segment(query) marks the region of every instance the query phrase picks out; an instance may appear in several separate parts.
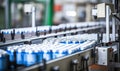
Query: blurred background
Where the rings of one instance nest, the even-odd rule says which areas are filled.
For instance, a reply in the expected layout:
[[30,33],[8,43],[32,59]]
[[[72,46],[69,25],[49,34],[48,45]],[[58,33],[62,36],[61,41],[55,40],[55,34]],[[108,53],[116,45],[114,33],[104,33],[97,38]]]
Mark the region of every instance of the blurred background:
[[0,0],[0,29],[9,28],[15,28],[30,27],[32,22],[31,21],[31,14],[28,14],[24,13],[24,5],[28,3],[29,4],[31,4],[35,6],[35,24],[36,26],[47,25],[56,25],[64,23],[68,23],[81,22],[86,22],[95,21],[95,20],[91,14],[92,7],[93,8],[94,8],[96,4],[104,2],[109,3],[113,2],[110,0]]

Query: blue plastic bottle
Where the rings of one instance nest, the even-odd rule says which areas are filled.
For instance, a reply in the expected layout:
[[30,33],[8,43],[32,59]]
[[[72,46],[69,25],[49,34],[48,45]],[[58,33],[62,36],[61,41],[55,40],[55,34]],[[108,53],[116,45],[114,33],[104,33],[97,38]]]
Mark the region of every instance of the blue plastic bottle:
[[22,48],[21,48],[17,50],[16,53],[16,60],[17,64],[22,65],[23,65],[23,61],[24,57],[23,59],[24,52]]
[[6,70],[8,67],[8,55],[6,51],[0,49],[0,71],[6,71]]
[[7,51],[8,55],[9,53],[9,58],[10,62],[14,62],[15,58],[14,55],[15,57],[15,52],[14,48],[8,48]]
[[48,60],[52,60],[53,58],[53,51],[52,50],[48,50],[47,52],[48,58]]
[[37,62],[42,62],[43,57],[44,53],[42,50],[40,50],[37,55],[38,55]]
[[36,53],[32,50],[28,49],[26,49],[24,55],[24,65],[26,66],[30,66],[36,63],[37,63]]

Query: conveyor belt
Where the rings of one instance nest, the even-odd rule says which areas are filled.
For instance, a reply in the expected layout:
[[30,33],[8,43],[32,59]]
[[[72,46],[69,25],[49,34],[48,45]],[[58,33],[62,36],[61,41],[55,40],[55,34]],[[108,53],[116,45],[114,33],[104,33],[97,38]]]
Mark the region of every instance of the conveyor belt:
[[45,38],[52,37],[60,35],[62,35],[66,34],[79,32],[84,31],[92,30],[102,28],[104,26],[94,26],[96,27],[91,27],[79,29],[69,31],[63,32],[54,33],[45,35],[42,35],[38,37],[33,37],[24,39],[10,40],[6,41],[5,43],[1,42],[0,43],[0,47],[13,44],[18,43],[24,42],[27,41],[32,41],[37,39],[41,39]]
[[[56,39],[54,40],[49,41],[49,40],[53,38],[51,38],[46,39],[45,42],[44,42],[41,44],[35,44],[27,45],[29,44],[21,45],[14,45],[7,47],[7,50],[8,54],[12,55],[9,57],[12,58],[13,58],[12,62],[13,60],[14,62],[14,56],[13,54],[15,49],[16,54],[17,57],[20,57],[15,59],[18,61],[16,62],[19,66],[19,64],[23,65],[22,67],[18,67],[20,66],[17,67],[19,71],[19,68],[21,69],[20,70],[26,68],[24,69],[29,68],[29,67],[24,68],[26,67],[23,66],[29,66],[31,67],[32,64],[32,67],[39,65],[42,65],[40,64],[42,63],[38,64],[39,63],[39,59],[41,63],[41,59],[38,58],[38,55],[43,58],[43,57],[45,58],[47,62],[47,64],[58,61],[65,59],[68,59],[74,56],[79,57],[76,55],[83,53],[83,52],[87,52],[87,50],[89,50],[96,45],[96,41],[94,40],[86,40],[84,39],[83,41],[83,38],[78,37],[77,38],[75,34],[74,36],[70,36],[68,39],[68,37],[56,38],[58,39],[54,38],[52,39]],[[32,58],[27,58],[26,61],[24,60],[27,56],[29,57],[34,56],[35,56],[33,60],[33,58],[31,59]],[[66,51],[67,49],[68,54],[64,55],[62,52]],[[42,51],[44,52],[42,56],[39,54],[42,54],[38,52],[40,52]],[[58,52],[56,57],[53,56],[55,53],[56,55],[56,51]],[[46,52],[48,51],[50,50],[53,52],[51,53]],[[34,63],[30,64],[29,63],[33,62],[31,61],[35,61]],[[61,43],[61,40],[62,42],[64,41],[67,43]],[[34,55],[34,48],[35,50],[36,53]],[[58,42],[56,43],[50,43],[52,42]],[[51,56],[52,54],[52,59],[51,60]],[[30,49],[30,53],[28,53],[29,51]],[[49,58],[49,60],[46,59],[47,58]],[[63,39],[65,40],[62,41],[62,39]],[[83,49],[80,48],[84,47],[83,48]],[[63,54],[62,56],[60,55]],[[32,54],[31,52],[32,50]],[[29,54],[30,56],[28,56]],[[37,58],[37,62],[36,60]],[[27,65],[26,63],[27,61]],[[36,66],[35,68],[37,68]],[[34,69],[33,67],[32,69]],[[73,43],[70,43],[71,42]],[[46,44],[47,43],[49,44]],[[89,44],[90,43],[92,44]],[[19,63],[20,62],[22,63]],[[37,65],[34,65],[35,64]]]
[[[94,48],[89,48],[91,49],[87,49],[83,51],[82,51],[69,55],[59,58],[52,60],[48,61],[47,64],[48,64],[62,60],[73,56],[87,52],[92,50]],[[30,71],[30,70],[39,68],[42,64],[40,63],[29,67],[26,67],[21,69],[17,68],[19,69],[16,71]]]

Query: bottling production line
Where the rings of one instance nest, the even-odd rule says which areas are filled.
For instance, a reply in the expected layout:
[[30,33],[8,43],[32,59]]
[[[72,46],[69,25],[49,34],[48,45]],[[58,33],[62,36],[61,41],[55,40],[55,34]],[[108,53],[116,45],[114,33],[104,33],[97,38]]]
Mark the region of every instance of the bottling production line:
[[[96,6],[97,7],[92,10],[92,15],[96,18],[105,18],[105,22],[95,22],[75,23],[62,24],[55,26],[40,26],[34,27],[36,26],[26,28],[22,28],[6,29],[0,30],[0,71],[95,71],[93,70],[100,71],[116,71],[115,67],[120,68],[120,63],[119,65],[120,60],[119,56],[120,52],[119,50],[120,50],[119,46],[120,42],[119,38],[120,34],[119,33],[119,29],[117,34],[115,31],[115,21],[116,17],[119,21],[120,19],[116,16],[117,12],[114,11],[114,3],[112,4],[101,3]],[[115,17],[114,19],[113,17],[111,22],[110,20],[110,16]],[[33,20],[33,26],[34,24],[34,18]],[[111,28],[113,29],[111,31],[110,27]]]
[[[20,29],[15,29],[1,30],[2,33],[0,34],[4,34],[4,37],[0,37],[2,38],[0,39],[5,38],[5,41],[2,41],[1,39],[1,44],[0,46],[5,50],[6,50],[9,55],[9,60],[10,60],[9,64],[10,63],[12,67],[13,65],[13,70],[17,68],[18,71],[19,69],[19,67],[24,70],[33,70],[34,69],[39,70],[39,68],[37,67],[42,66],[39,64],[37,64],[42,62],[42,59],[44,59],[48,62],[46,63],[49,71],[49,69],[51,69],[51,65],[52,63],[66,59],[65,61],[66,63],[66,60],[71,61],[71,58],[78,57],[79,54],[84,53],[84,51],[90,51],[96,44],[97,42],[98,36],[97,34],[93,34],[89,35],[88,34],[80,35],[80,33],[88,32],[89,31],[94,30],[98,31],[104,26],[100,25],[104,22],[98,23],[97,21],[96,23],[92,22],[88,23],[87,25],[83,23],[74,25],[72,24],[68,24],[66,25],[62,24],[58,26],[54,26],[50,27],[51,26],[47,26],[46,25],[44,30],[44,27],[37,27],[37,35],[36,34],[36,28],[31,28],[32,30],[29,30],[30,28]],[[24,37],[23,39],[22,37],[23,35],[19,34],[23,32],[24,32]],[[69,68],[63,68],[63,71],[65,71]],[[10,34],[13,33],[15,34],[14,39],[13,36]],[[88,54],[87,54],[85,53],[87,56],[88,58],[90,52],[88,52]],[[12,71],[12,69],[10,66],[9,70],[11,69]],[[57,66],[53,64],[52,66]],[[83,38],[81,37],[86,36]],[[60,62],[63,63],[65,63],[64,62]],[[58,63],[57,67],[59,65]],[[42,30],[40,29],[43,28]],[[40,32],[43,31],[45,32]],[[92,37],[94,38],[89,38]],[[51,27],[51,31],[50,29]],[[50,63],[50,67],[49,66]],[[47,30],[46,28],[47,27]],[[43,40],[40,40],[41,39]],[[30,69],[29,68],[30,66]]]

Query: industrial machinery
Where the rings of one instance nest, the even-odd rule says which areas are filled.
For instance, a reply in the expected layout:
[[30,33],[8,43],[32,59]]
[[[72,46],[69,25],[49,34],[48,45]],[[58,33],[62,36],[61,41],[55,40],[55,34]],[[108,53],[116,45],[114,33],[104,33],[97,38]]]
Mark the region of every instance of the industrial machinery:
[[[98,4],[96,8],[94,9],[93,10],[93,14],[95,18],[105,18],[106,24],[106,39],[103,43],[103,45],[102,45],[95,49],[97,49],[97,55],[98,53],[97,60],[97,64],[99,65],[95,65],[95,64],[90,66],[91,71],[95,71],[93,70],[99,71],[97,70],[104,71],[114,71],[115,66],[116,67],[114,62],[115,62],[114,58],[114,54],[116,54],[116,52],[117,52],[118,57],[117,62],[119,62],[119,46],[118,44],[114,44],[115,47],[112,47],[114,46],[110,44],[113,44],[113,42],[115,43],[119,43],[117,42],[116,41],[116,32],[115,27],[116,29],[116,24],[114,16],[118,15],[117,14],[116,10],[117,12],[117,9],[115,7],[116,7],[118,6],[116,3],[117,0],[115,0],[115,3],[113,0],[113,4],[105,4],[107,3]],[[112,25],[112,39],[110,41],[110,26]],[[110,20],[112,16],[112,24],[111,24],[110,25]],[[119,20],[119,19],[117,16],[116,18]],[[115,51],[113,50],[116,50],[116,49],[117,47],[117,49],[117,51]],[[114,5],[116,6],[114,7]],[[96,67],[98,68],[95,68]]]
[[[95,22],[75,23],[76,24],[70,23],[66,24],[62,24],[55,26],[39,26],[35,27],[35,8],[33,4],[26,4],[24,5],[25,13],[32,14],[33,20],[33,27],[21,28],[4,29],[0,30],[0,71],[87,71],[91,70],[91,71],[95,70],[94,66],[99,67],[102,69],[104,66],[104,71],[113,70],[115,69],[110,69],[114,64],[114,67],[120,63],[117,64],[113,62],[115,62],[115,57],[116,53],[118,57],[116,61],[119,61],[119,47],[118,41],[116,44],[116,35],[120,36],[115,32],[115,20],[114,17],[112,22],[110,22],[110,15],[114,16],[118,19],[120,18],[115,15],[114,7],[113,4],[109,4],[103,3],[102,4],[98,4],[96,8],[93,11],[93,15],[98,18],[105,18],[105,22]],[[111,27],[110,23],[113,23],[112,26],[112,34],[110,32],[110,27]],[[102,37],[105,35],[106,38]],[[112,41],[109,39],[112,38]],[[114,36],[109,36],[112,35],[113,35]]]
[[[100,31],[101,28],[105,29],[104,28],[106,27],[102,24],[105,22],[97,23],[99,22],[88,22],[87,24],[83,23],[77,24],[63,24],[56,26],[48,26],[33,28],[18,28],[5,30],[1,30],[1,42],[0,46],[5,50],[6,50],[9,55],[9,62],[10,66],[8,69],[12,71],[12,70],[23,71],[45,71],[43,70],[50,71],[50,70],[54,71],[54,66],[56,69],[56,65],[59,71],[68,71],[73,70],[71,71],[82,70],[88,70],[89,65],[93,64],[94,62],[94,52],[92,52],[92,49],[98,45],[98,39],[100,38],[97,33],[96,35],[95,33]],[[85,34],[85,33],[89,33],[90,34]],[[94,29],[94,34],[93,32]],[[41,29],[42,28],[44,29]],[[40,40],[41,39],[43,40]],[[44,59],[46,60],[43,60]],[[67,64],[64,64],[65,63]]]
[[[88,24],[81,23],[79,24],[63,24],[56,26],[48,26],[33,28],[32,27],[30,31],[29,29],[31,28],[23,28],[19,29],[17,28],[15,29],[1,30],[1,36],[2,34],[0,45],[4,50],[6,50],[9,55],[9,60],[10,65],[9,70],[28,71],[34,70],[37,71],[42,69],[43,70],[48,70],[46,71],[54,70],[54,67],[58,66],[57,67],[57,69],[64,71],[70,70],[69,69],[70,65],[71,67],[72,68],[74,63],[73,62],[71,66],[71,61],[75,59],[79,59],[77,60],[81,61],[81,57],[82,57],[83,67],[78,67],[81,65],[79,64],[77,65],[77,69],[75,67],[75,70],[79,70],[87,68],[88,70],[88,59],[91,60],[91,49],[96,46],[97,42],[98,36],[97,34],[85,34],[81,35],[80,33],[84,33],[89,31],[89,33],[93,30],[99,31],[100,28],[104,26],[100,25],[100,24],[104,22],[98,23],[89,23],[88,21]],[[65,62],[67,63],[67,67],[63,66]],[[43,59],[47,60],[45,64]],[[61,64],[62,62],[63,64],[63,65]],[[43,28],[42,30],[40,29]],[[82,37],[85,36],[84,38]],[[4,37],[4,42],[3,40]],[[42,39],[41,41],[39,40]],[[83,54],[82,56],[80,55]],[[42,65],[40,64],[43,63]],[[14,37],[13,35],[14,33]],[[87,61],[86,59],[87,57]],[[51,69],[52,67],[53,69]]]

